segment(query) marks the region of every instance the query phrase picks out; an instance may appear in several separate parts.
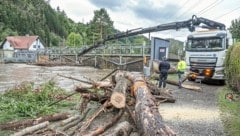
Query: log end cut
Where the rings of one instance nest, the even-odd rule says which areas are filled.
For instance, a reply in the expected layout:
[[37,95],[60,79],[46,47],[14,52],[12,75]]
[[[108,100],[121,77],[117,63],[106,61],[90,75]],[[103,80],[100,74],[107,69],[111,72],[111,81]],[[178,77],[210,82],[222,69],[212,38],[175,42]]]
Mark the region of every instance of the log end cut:
[[125,107],[126,102],[126,98],[124,94],[118,92],[114,92],[111,96],[110,102],[113,103],[111,104],[117,108],[121,108]]

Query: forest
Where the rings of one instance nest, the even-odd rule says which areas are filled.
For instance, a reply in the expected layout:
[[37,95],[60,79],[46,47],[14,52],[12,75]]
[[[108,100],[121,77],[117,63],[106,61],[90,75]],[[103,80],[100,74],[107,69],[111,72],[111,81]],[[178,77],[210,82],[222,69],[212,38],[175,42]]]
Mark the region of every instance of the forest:
[[[64,10],[61,10],[59,6],[55,9],[52,8],[49,3],[51,1],[41,0],[0,0],[0,41],[3,41],[6,36],[13,36],[20,35],[18,36],[31,35],[39,35],[43,42],[49,47],[57,47],[62,46],[79,47],[87,45],[91,45],[95,42],[104,38],[109,35],[119,32],[121,32],[114,27],[114,22],[108,14],[106,9],[102,8],[98,10],[94,11],[94,16],[88,23],[75,22],[67,16]],[[110,44],[122,45],[133,44],[138,45],[142,45],[143,42],[148,43],[150,42],[148,38],[142,35],[139,35],[113,41],[110,41]],[[229,29],[232,34],[234,38],[238,40],[240,36],[240,23],[239,19],[234,19]],[[169,39],[171,43],[171,52],[177,52],[178,49],[183,47],[183,43],[177,40]]]
[[[18,35],[22,36],[27,35],[39,35],[48,47],[57,46],[65,46],[80,47],[84,45],[90,45],[99,40],[104,39],[108,35],[119,32],[119,30],[115,29],[113,25],[113,22],[104,8],[94,11],[94,15],[93,19],[89,22],[85,24],[80,22],[74,22],[72,19],[68,18],[64,10],[62,10],[58,6],[56,10],[50,6],[49,1],[41,0],[10,0],[6,1],[2,0],[0,2],[0,41],[4,40],[5,36],[13,36]],[[142,43],[149,40],[143,36],[135,36],[125,39],[121,39],[117,41],[113,41],[111,42],[117,44],[136,43]]]

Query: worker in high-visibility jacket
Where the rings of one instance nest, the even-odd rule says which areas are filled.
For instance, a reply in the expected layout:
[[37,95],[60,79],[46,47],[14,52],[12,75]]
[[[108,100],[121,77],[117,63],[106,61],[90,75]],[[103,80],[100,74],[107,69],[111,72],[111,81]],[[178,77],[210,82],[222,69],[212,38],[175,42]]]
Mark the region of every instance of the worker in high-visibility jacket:
[[177,65],[178,80],[179,89],[180,88],[182,88],[182,76],[184,73],[186,69],[186,63],[183,58],[184,57],[180,57],[179,61]]

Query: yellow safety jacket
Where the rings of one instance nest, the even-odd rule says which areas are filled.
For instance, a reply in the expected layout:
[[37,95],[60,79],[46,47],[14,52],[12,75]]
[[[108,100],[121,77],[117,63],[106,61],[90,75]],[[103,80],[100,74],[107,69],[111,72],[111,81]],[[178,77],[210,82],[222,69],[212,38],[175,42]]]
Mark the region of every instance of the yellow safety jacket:
[[183,72],[186,70],[186,62],[182,60],[178,62],[177,69],[178,71]]

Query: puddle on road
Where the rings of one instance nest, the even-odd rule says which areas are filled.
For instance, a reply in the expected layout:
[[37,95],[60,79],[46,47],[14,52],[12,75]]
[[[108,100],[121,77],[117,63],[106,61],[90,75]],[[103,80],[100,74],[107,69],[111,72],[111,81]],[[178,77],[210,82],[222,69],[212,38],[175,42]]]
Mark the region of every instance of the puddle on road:
[[72,91],[75,87],[75,86],[80,84],[80,82],[78,81],[74,81],[74,80],[58,76],[58,74],[65,76],[70,76],[79,79],[83,80],[87,80],[86,77],[96,81],[99,80],[113,70],[104,70],[96,69],[92,67],[86,67],[64,66],[48,67],[38,66],[23,64],[1,64],[0,67],[0,92],[3,91],[13,88],[21,83],[25,81],[32,82],[34,82],[35,87],[39,86],[39,85],[52,79],[55,81],[58,86],[68,91]]

